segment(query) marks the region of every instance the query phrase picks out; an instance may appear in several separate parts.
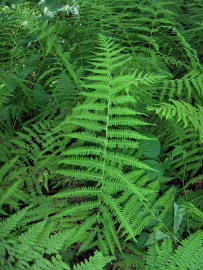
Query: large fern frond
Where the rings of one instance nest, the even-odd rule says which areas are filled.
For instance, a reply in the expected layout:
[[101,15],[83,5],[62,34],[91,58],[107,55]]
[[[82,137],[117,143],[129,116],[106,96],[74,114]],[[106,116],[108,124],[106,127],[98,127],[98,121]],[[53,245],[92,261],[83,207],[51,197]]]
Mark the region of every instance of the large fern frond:
[[[112,76],[112,71],[119,65],[118,62],[122,57],[119,56],[120,49],[117,50],[112,41],[104,36],[100,34],[100,44],[99,48],[101,52],[96,52],[96,57],[92,63],[96,68],[91,70],[94,75],[84,78],[92,82],[89,84],[85,83],[81,84],[87,89],[96,89],[92,91],[81,92],[81,95],[87,96],[89,101],[75,107],[71,117],[70,116],[52,132],[53,135],[64,130],[64,136],[68,138],[73,138],[77,141],[68,149],[62,151],[61,156],[57,158],[56,164],[52,170],[56,173],[61,174],[67,177],[87,181],[95,188],[88,189],[84,188],[74,190],[72,195],[88,195],[89,200],[80,204],[70,205],[54,217],[59,218],[63,216],[72,215],[78,211],[88,211],[97,212],[97,214],[90,215],[80,227],[76,235],[67,244],[67,246],[79,240],[83,241],[80,251],[86,249],[91,242],[93,246],[98,245],[104,254],[108,254],[109,250],[114,255],[114,244],[122,252],[116,232],[115,224],[111,221],[115,218],[120,223],[120,227],[123,231],[123,236],[127,233],[129,238],[134,238],[151,220],[156,219],[155,212],[158,204],[167,205],[160,213],[157,224],[162,221],[169,208],[172,198],[170,190],[167,196],[159,200],[152,210],[150,206],[157,193],[159,184],[156,180],[149,189],[146,184],[149,179],[147,173],[151,171],[157,172],[150,165],[132,156],[128,153],[131,148],[135,154],[139,146],[139,141],[142,146],[146,142],[157,141],[156,137],[145,135],[141,130],[140,126],[145,126],[150,125],[143,120],[143,113],[127,107],[127,103],[136,103],[136,99],[132,97],[128,90],[128,86],[134,84],[136,87],[153,83],[160,80],[160,76],[155,74],[139,72],[135,71],[132,75],[129,74],[117,76]],[[127,208],[122,209],[121,205],[126,199],[131,207],[139,202],[140,207],[138,212],[133,214]],[[139,211],[143,209],[142,215],[145,216],[147,212],[149,214],[141,226],[138,221],[133,224],[133,219],[138,214],[137,218],[140,222]],[[60,198],[71,196],[70,192],[64,192],[52,196]],[[117,198],[118,191],[127,197]],[[78,127],[72,131],[71,125]],[[96,235],[98,236],[98,241],[93,240]],[[163,227],[162,223],[157,229]],[[128,174],[125,172],[128,167]],[[132,169],[135,169],[134,175]],[[107,238],[107,242],[103,241]],[[99,229],[98,224],[101,224]]]

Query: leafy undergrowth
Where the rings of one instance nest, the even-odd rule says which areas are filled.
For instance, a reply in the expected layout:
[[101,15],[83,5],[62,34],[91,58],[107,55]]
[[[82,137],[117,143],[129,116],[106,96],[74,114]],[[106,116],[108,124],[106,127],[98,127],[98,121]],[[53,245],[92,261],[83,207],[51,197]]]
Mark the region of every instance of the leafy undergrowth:
[[9,0],[0,2],[0,39],[1,43],[0,112],[0,268],[4,270],[17,269],[102,269],[110,270],[131,269],[203,269],[203,171],[203,77],[202,22],[203,0],[158,1],[105,0],[71,1],[56,0],[26,1]]

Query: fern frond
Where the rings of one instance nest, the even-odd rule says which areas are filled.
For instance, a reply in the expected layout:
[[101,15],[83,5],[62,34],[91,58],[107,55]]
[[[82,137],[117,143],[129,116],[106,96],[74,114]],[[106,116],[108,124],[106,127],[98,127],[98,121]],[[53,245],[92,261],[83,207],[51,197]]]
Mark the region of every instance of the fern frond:
[[[165,226],[163,222],[164,217],[166,216],[171,207],[171,203],[173,200],[173,188],[170,188],[164,195],[159,198],[152,204],[151,205],[147,202],[145,202],[133,195],[124,206],[124,212],[128,214],[133,225],[135,235],[139,235],[140,233],[147,225],[148,224],[153,221],[157,224],[153,229],[155,230],[162,229],[162,228],[168,230]],[[148,201],[153,201],[153,199],[155,195],[153,194],[148,196]],[[134,209],[133,205],[137,205],[136,210]],[[123,196],[122,200],[125,200],[125,196]],[[157,215],[157,209],[159,209],[158,213]],[[130,237],[126,238],[129,239]]]
[[3,179],[3,178],[8,171],[16,162],[18,160],[19,156],[14,157],[10,162],[9,162],[5,164],[4,165],[0,170],[0,183]]
[[[86,243],[85,239],[88,239],[88,234],[91,234],[92,231],[94,231],[98,232],[97,228],[93,227],[93,225],[97,223],[99,219],[99,213],[96,213],[86,218],[84,222],[80,225],[72,238],[70,239],[69,240],[64,247],[67,247],[76,242],[77,242],[79,238],[80,240],[84,241],[84,247]],[[92,246],[96,246],[97,245],[96,241],[94,241]]]
[[55,215],[55,218],[61,217],[67,215],[71,215],[76,212],[79,211],[84,211],[91,210],[95,208],[98,208],[99,206],[99,201],[93,201],[95,202],[89,201],[91,202],[86,201],[88,202],[84,202],[80,204],[71,205],[70,207],[65,209],[59,213],[60,214]]
[[188,103],[184,101],[169,100],[173,103],[171,104],[165,103],[161,103],[156,107],[148,107],[146,108],[150,111],[155,111],[156,114],[160,115],[162,120],[162,117],[166,117],[166,121],[168,119],[172,119],[174,122],[174,118],[178,122],[182,121],[184,124],[184,128],[188,126],[188,124],[192,125],[194,126],[196,130],[198,130],[200,137],[200,144],[203,140],[203,113],[202,115],[203,107],[199,106],[198,104],[199,110]]
[[[23,167],[18,170],[16,169],[17,165],[19,157],[20,156],[15,156],[11,161],[4,164],[0,170],[0,181],[1,185],[0,196],[0,205],[2,209],[0,211],[3,215],[9,215],[3,209],[5,204],[9,205],[10,212],[11,214],[13,209],[18,210],[20,210],[20,205],[19,200],[21,200],[25,203],[27,203],[28,199],[28,197],[26,193],[21,190],[21,188],[23,184],[23,177],[26,171],[26,167]],[[7,174],[10,169],[9,175],[7,175]]]
[[[201,211],[203,211],[203,193],[202,189],[200,189],[195,191],[191,190],[187,195],[187,198],[185,198],[187,202],[191,203],[197,208]],[[203,175],[201,175],[197,178],[194,178],[192,182],[191,180],[191,183],[199,182],[203,180]],[[186,187],[188,186],[184,187],[184,189],[188,188]],[[185,195],[184,197],[186,197]]]
[[102,256],[104,255],[100,252],[96,251],[94,255],[89,258],[89,261],[86,259],[84,263],[82,263],[79,265],[73,267],[74,270],[87,270],[85,269],[94,270],[102,270],[105,265],[115,259],[112,255],[112,257],[106,256]]
[[200,224],[202,224],[203,218],[203,212],[201,211],[196,207],[195,206],[193,203],[189,203],[187,209],[188,207],[188,212],[190,213],[192,217],[196,216],[199,220]]
[[108,242],[110,252],[111,251],[113,255],[114,253],[114,245],[113,247],[112,243],[115,243],[121,253],[122,251],[122,250],[120,242],[118,237],[116,233],[116,231],[113,220],[111,214],[107,211],[107,207],[105,206],[100,206],[100,209],[102,214],[105,233],[103,234],[105,235]]
[[[63,150],[53,170],[56,173],[71,177],[75,179],[85,179],[85,181],[92,181],[93,185],[96,189],[89,189],[83,188],[72,190],[72,194],[68,191],[55,196],[70,196],[78,195],[82,196],[86,195],[90,196],[91,200],[80,204],[70,205],[54,216],[58,218],[63,216],[72,215],[77,211],[95,211],[102,214],[90,216],[80,227],[78,232],[69,244],[70,245],[81,238],[84,239],[82,249],[88,247],[87,243],[92,243],[92,247],[96,245],[94,237],[98,237],[99,248],[106,254],[115,250],[114,244],[122,251],[112,222],[112,214],[118,221],[125,232],[123,235],[127,233],[134,239],[135,231],[130,221],[131,217],[121,208],[119,198],[115,198],[117,191],[128,191],[127,201],[133,193],[135,197],[141,198],[141,202],[146,201],[154,196],[154,190],[147,189],[143,181],[143,186],[137,186],[132,180],[124,171],[124,167],[135,168],[138,170],[144,169],[147,171],[156,171],[147,164],[133,157],[129,153],[129,149],[136,149],[140,147],[136,140],[151,141],[156,141],[156,137],[144,135],[138,126],[150,125],[142,119],[145,114],[133,109],[127,108],[125,102],[132,102],[137,101],[125,89],[134,83],[138,86],[142,84],[150,84],[160,80],[161,77],[149,73],[145,74],[135,72],[131,75],[110,76],[115,65],[121,58],[117,56],[120,50],[115,50],[112,41],[104,36],[100,35],[100,48],[102,52],[98,53],[94,63],[96,69],[92,70],[94,75],[85,78],[93,82],[90,84],[82,84],[86,89],[94,87],[95,91],[87,92],[82,92],[80,94],[88,97],[89,102],[87,107],[85,103],[74,108],[72,116],[67,118],[54,130],[57,132],[65,131],[63,136],[73,138],[78,140],[69,149]],[[79,131],[68,132],[67,126],[71,124],[79,126]],[[110,206],[111,212],[103,213],[106,209],[105,205]],[[98,223],[103,224],[100,229],[95,235],[95,230],[97,230]],[[116,151],[112,152],[116,148],[120,148],[120,152]],[[97,197],[97,201],[92,201],[92,197]],[[103,239],[108,239],[106,244]],[[99,81],[96,85],[93,81]],[[142,228],[148,224],[145,222]],[[132,127],[136,127],[134,132]],[[164,217],[165,211],[162,212]],[[124,130],[124,126],[128,127]],[[81,148],[80,144],[84,144]],[[85,234],[87,241],[85,241]]]
[[174,269],[193,269],[197,270],[203,268],[203,262],[202,258],[203,250],[202,246],[203,238],[203,234],[200,230],[195,233],[191,235],[186,239],[181,242],[182,246],[179,246],[172,254],[172,242],[170,238],[164,239],[161,248],[162,249],[158,252],[152,245],[149,249],[147,259],[147,265],[145,269],[162,269],[162,268],[170,270]]
[[78,196],[89,196],[87,195],[92,196],[101,194],[100,193],[100,191],[93,187],[89,187],[85,188],[81,189],[82,188],[71,189],[70,191],[66,191],[59,193],[56,194],[52,196],[53,198],[57,197],[58,198],[73,197]]
[[0,224],[1,230],[1,241],[4,237],[5,239],[18,224],[19,220],[20,220],[24,217],[26,213],[31,207],[32,206],[29,206],[23,209],[24,210],[19,211],[15,214],[5,220],[2,220]]
[[[16,226],[18,221],[25,215],[27,210],[33,206],[31,205],[9,218],[0,225],[2,231],[1,236],[2,245],[0,251],[0,257],[1,265],[9,265],[7,266],[15,265],[16,268],[23,269],[28,269],[31,262],[33,267],[40,269],[47,269],[47,267],[57,267],[57,269],[66,269],[70,270],[70,267],[68,265],[61,261],[62,257],[58,253],[66,239],[66,238],[70,237],[74,230],[69,231],[69,230],[50,236],[50,233],[53,227],[51,223],[46,225],[48,219],[44,219],[43,221],[33,225],[28,229],[28,231],[23,233],[17,237],[8,237],[8,233]],[[52,253],[56,253],[56,257],[52,256],[52,262],[42,256],[45,254],[50,254]],[[5,255],[5,251],[7,251],[9,255],[9,259],[5,262],[2,257],[6,256]]]
[[12,154],[10,152],[11,147],[12,149],[12,145],[9,139],[11,139],[13,136],[13,132],[11,128],[7,130],[4,131],[6,132],[0,132],[0,156],[1,162],[3,162],[5,163],[12,159]]

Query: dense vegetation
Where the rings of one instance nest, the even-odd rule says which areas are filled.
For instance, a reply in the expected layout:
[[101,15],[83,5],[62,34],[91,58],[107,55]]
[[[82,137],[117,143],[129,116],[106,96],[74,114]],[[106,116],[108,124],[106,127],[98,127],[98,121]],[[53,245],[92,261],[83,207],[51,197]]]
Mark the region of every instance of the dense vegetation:
[[0,269],[144,269],[203,269],[203,174],[202,170],[203,156],[203,0],[158,1],[132,0],[69,0],[13,1],[3,0],[0,7],[1,72],[0,83]]

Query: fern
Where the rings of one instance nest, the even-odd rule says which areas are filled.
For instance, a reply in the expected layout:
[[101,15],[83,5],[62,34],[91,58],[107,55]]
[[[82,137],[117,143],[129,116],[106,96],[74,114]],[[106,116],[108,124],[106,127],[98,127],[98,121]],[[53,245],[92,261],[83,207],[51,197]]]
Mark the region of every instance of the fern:
[[[202,32],[200,13],[202,6],[201,1],[150,1],[115,0],[112,5],[108,0],[71,2],[71,6],[63,6],[63,1],[47,1],[38,5],[21,3],[10,8],[1,7],[0,30],[2,65],[0,83],[0,136],[1,222],[0,269],[95,269],[110,268],[105,264],[112,262],[111,269],[139,268],[154,269],[202,269],[202,261],[195,258],[202,255],[202,214],[201,189],[196,192],[190,190],[193,183],[200,188],[202,176],[202,80]],[[77,255],[93,249],[95,255],[79,265],[74,264]],[[174,251],[173,241],[179,244],[184,228],[187,232],[199,230]],[[181,186],[181,190],[170,185],[173,178]],[[183,259],[181,255],[192,256],[191,263]],[[185,201],[178,193],[185,190]],[[183,216],[181,211],[186,209],[188,213]],[[81,16],[75,16],[79,7]],[[16,1],[6,1],[11,4]]]
[[12,145],[10,141],[8,140],[13,137],[13,131],[10,127],[9,129],[4,131],[0,132],[0,156],[1,162],[3,162],[5,163],[12,158],[12,156],[10,152],[10,150],[12,147]]
[[95,252],[95,253],[94,257],[90,257],[89,261],[85,260],[85,263],[81,263],[81,265],[74,266],[73,270],[83,270],[88,269],[93,270],[100,269],[102,270],[104,266],[112,260],[115,258],[113,257],[104,257],[101,252]]
[[161,103],[158,108],[154,107],[148,107],[147,109],[150,111],[154,110],[157,114],[161,115],[161,120],[163,116],[167,118],[165,119],[171,119],[174,121],[175,117],[177,122],[181,121],[184,123],[184,127],[187,127],[188,125],[189,124],[194,126],[196,130],[198,130],[200,138],[200,143],[203,142],[203,107],[199,106],[198,104],[199,109],[194,108],[192,105],[186,102],[182,101],[170,100],[173,104]]
[[[2,269],[13,269],[15,263],[15,268],[26,269],[50,269],[48,268],[66,269],[70,270],[71,268],[65,263],[61,261],[62,258],[58,251],[60,250],[65,240],[70,237],[74,232],[72,229],[71,231],[67,230],[50,236],[49,235],[52,230],[53,226],[54,225],[50,223],[46,225],[47,221],[45,218],[43,221],[31,226],[28,231],[23,233],[17,237],[16,237],[14,233],[10,234],[10,233],[17,225],[20,219],[22,219],[32,206],[25,208],[17,214],[12,216],[0,223],[1,238],[0,261]],[[115,258],[111,257],[103,257],[102,253],[96,252],[94,257],[90,257],[89,261],[86,261],[80,265],[74,266],[75,270],[88,269],[102,269],[109,262]],[[44,255],[48,256],[48,254],[52,254],[51,261],[42,256]],[[3,259],[8,252],[8,260]],[[54,257],[53,254],[57,254]]]
[[200,230],[195,233],[189,236],[188,238],[181,242],[182,245],[177,248],[174,253],[172,250],[172,242],[170,238],[164,239],[164,240],[160,248],[156,249],[154,245],[149,248],[147,259],[147,267],[144,269],[165,269],[169,270],[176,269],[195,269],[197,270],[202,268],[203,266],[202,256],[203,252],[202,243],[203,239],[203,234]]
[[[0,262],[2,269],[13,269],[13,266],[22,269],[33,269],[37,267],[39,269],[47,269],[51,267],[59,269],[71,269],[67,264],[61,261],[62,258],[59,253],[65,241],[74,234],[74,229],[66,230],[50,236],[53,229],[53,223],[47,223],[47,219],[30,226],[27,231],[18,235],[14,230],[19,225],[21,220],[23,221],[25,215],[30,215],[32,210],[33,205],[31,205],[6,219],[3,219],[0,223],[0,230],[1,234],[0,241],[1,245],[0,252]],[[103,257],[102,253],[96,252],[94,257],[90,257],[90,260],[80,265],[74,266],[74,269],[86,269],[85,266],[89,269],[101,269],[109,262],[115,258],[111,257]],[[51,261],[46,258],[48,254],[52,254]],[[5,256],[9,256],[7,260],[5,260]],[[29,221],[26,218],[26,223]],[[53,254],[57,254],[54,257]]]
[[202,36],[201,13],[203,9],[202,1],[196,0],[188,3],[187,4],[187,11],[188,15],[191,19],[189,23],[186,25],[186,29],[185,34],[188,40],[192,45],[197,52],[197,53],[201,54],[202,52],[202,48],[201,44],[202,40]]
[[163,120],[163,126],[160,127],[158,131],[158,138],[160,138],[164,141],[162,145],[167,154],[163,156],[163,166],[168,169],[169,169],[172,174],[169,175],[180,179],[183,184],[182,190],[188,188],[189,184],[194,182],[196,178],[201,177],[202,153],[202,147],[200,141],[200,137],[195,128],[191,126],[184,128],[184,123],[178,124],[172,120],[169,120],[165,122]]
[[[196,103],[200,105],[201,105],[201,102],[199,98],[202,96],[202,90],[203,92],[202,85],[202,76],[201,72],[193,70],[182,76],[184,77],[179,79],[173,80],[164,80],[163,86],[161,87],[162,91],[159,100],[162,102],[167,95],[170,99],[171,99],[176,97],[181,98],[185,95],[187,101],[191,103],[192,102],[192,98],[194,98]],[[187,96],[183,91],[188,90],[187,91]]]
[[[20,189],[20,185],[22,185],[22,178],[21,178],[25,171],[25,168],[22,168],[17,171],[14,166],[17,161],[19,157],[19,156],[14,157],[11,161],[4,164],[0,170],[0,179],[1,187],[0,193],[1,195],[0,204],[2,208],[1,210],[1,214],[5,215],[9,215],[8,214],[7,212],[3,210],[3,206],[5,203],[9,205],[10,211],[11,214],[13,209],[18,210],[20,209],[20,203],[18,202],[20,199],[26,203],[27,201],[27,197],[25,193]],[[7,172],[11,169],[9,176],[8,176]]]
[[[121,105],[125,102],[135,101],[125,89],[129,84],[149,84],[159,79],[159,77],[152,74],[139,74],[135,71],[133,75],[129,75],[112,77],[111,72],[117,64],[112,64],[120,57],[115,55],[121,50],[115,51],[116,45],[114,48],[112,42],[100,34],[100,47],[102,51],[95,60],[97,69],[93,70],[94,75],[88,77],[93,83],[84,85],[85,88],[95,88],[96,92],[82,92],[81,94],[92,98],[93,102],[88,102],[88,109],[86,105],[78,106],[74,108],[72,118],[68,117],[59,127],[53,130],[53,134],[60,131],[60,126],[67,130],[66,126],[71,124],[81,126],[81,131],[69,133],[66,130],[65,136],[78,139],[78,143],[85,141],[89,146],[72,147],[61,153],[65,158],[60,157],[58,162],[59,166],[63,164],[63,167],[55,166],[54,172],[60,174],[78,179],[83,179],[90,181],[98,190],[82,188],[79,190],[72,191],[72,196],[89,195],[87,196],[98,198],[68,207],[55,217],[59,218],[63,216],[72,215],[78,211],[87,211],[95,208],[98,213],[91,216],[85,221],[71,241],[67,243],[67,246],[86,236],[82,246],[79,251],[80,252],[86,248],[93,240],[97,233],[98,238],[98,244],[100,248],[103,254],[108,254],[109,249],[114,255],[114,243],[121,252],[121,248],[113,221],[114,216],[120,224],[119,231],[122,227],[124,236],[127,232],[130,238],[134,238],[155,216],[156,206],[165,204],[167,205],[158,218],[159,222],[164,218],[172,199],[171,189],[166,197],[161,198],[152,208],[150,206],[156,195],[157,186],[157,182],[151,183],[151,189],[145,187],[148,178],[146,174],[143,178],[143,173],[153,170],[147,163],[140,161],[125,153],[125,149],[138,149],[139,145],[135,140],[152,141],[157,138],[144,136],[137,126],[144,125],[149,125],[141,119],[141,113]],[[127,200],[130,206],[137,204],[137,213],[132,213],[127,207],[122,210],[120,204]],[[71,196],[70,192],[64,192],[52,196],[62,198]],[[123,173],[124,166],[136,168],[135,172]],[[122,198],[116,198],[116,193],[121,190],[125,191]],[[141,215],[145,216],[147,212],[149,213],[142,223],[138,225],[141,219]],[[120,148],[120,152],[112,152],[116,148]],[[127,125],[127,129],[118,129],[119,126],[123,127]],[[101,229],[98,228],[98,223],[103,224]],[[119,82],[126,82],[120,86]],[[128,127],[133,126],[135,130]],[[94,81],[101,81],[95,84]],[[82,132],[82,127],[86,129]],[[107,239],[106,244],[103,239]],[[77,112],[85,112],[82,114]],[[97,244],[94,240],[94,245]]]

